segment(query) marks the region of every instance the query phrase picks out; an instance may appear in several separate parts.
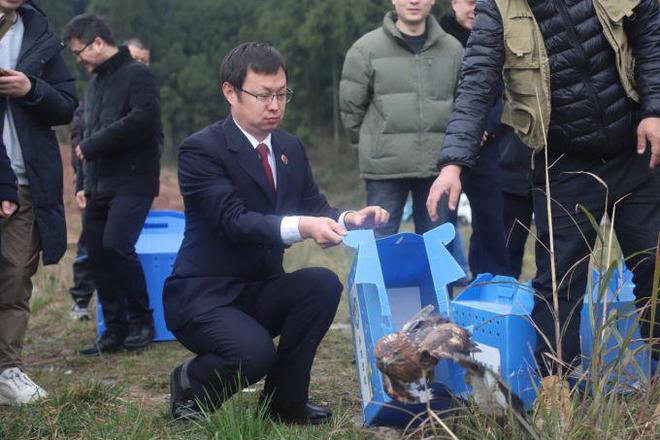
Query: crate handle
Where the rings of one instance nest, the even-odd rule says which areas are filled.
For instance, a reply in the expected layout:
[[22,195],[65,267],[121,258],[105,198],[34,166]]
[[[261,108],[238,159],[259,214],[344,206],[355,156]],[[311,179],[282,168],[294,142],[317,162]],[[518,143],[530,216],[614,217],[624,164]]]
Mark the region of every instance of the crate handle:
[[156,223],[157,222],[146,222],[143,227],[145,229],[165,229],[169,227],[168,223],[164,223],[160,222]]

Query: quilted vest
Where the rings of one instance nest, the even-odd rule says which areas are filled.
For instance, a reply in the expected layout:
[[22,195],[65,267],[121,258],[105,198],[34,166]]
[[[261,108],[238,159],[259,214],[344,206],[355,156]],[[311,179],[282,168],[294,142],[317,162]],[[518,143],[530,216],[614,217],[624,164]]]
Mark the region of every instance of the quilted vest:
[[[505,88],[502,122],[512,127],[523,142],[536,152],[543,150],[548,133],[551,109],[550,70],[548,57],[541,31],[529,5],[526,0],[494,0],[502,17],[505,54],[503,73]],[[634,14],[633,10],[641,0],[592,0],[595,8],[598,19],[602,26],[604,35],[614,51],[620,80],[629,98],[639,103],[639,96],[635,88],[634,71],[634,58],[623,25],[625,17],[630,17]]]

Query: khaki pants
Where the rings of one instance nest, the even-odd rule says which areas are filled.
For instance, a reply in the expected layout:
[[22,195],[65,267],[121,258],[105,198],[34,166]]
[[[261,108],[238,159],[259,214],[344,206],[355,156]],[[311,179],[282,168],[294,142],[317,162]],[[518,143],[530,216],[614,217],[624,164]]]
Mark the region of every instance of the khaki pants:
[[32,283],[31,278],[36,272],[39,260],[40,244],[39,232],[35,220],[35,214],[28,186],[19,186],[20,209],[8,219],[0,219],[0,247],[1,251],[0,266],[0,372],[7,368],[22,366],[21,353],[28,322],[29,312],[29,302],[32,291]]

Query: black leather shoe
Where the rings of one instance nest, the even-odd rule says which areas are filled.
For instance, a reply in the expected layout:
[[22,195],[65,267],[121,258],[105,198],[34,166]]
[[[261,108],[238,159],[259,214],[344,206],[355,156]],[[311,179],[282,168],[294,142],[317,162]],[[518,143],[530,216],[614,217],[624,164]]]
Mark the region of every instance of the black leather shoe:
[[308,425],[316,425],[329,422],[332,416],[332,412],[328,409],[323,408],[310,402],[303,405],[289,406],[284,408],[270,405],[268,413],[271,418],[287,424]]
[[154,328],[152,324],[141,324],[139,325],[133,325],[129,326],[129,332],[123,342],[123,346],[128,350],[136,350],[147,346],[153,341],[154,335]]
[[171,389],[169,414],[171,419],[177,421],[190,421],[199,420],[204,417],[202,412],[194,399],[187,373],[187,366],[192,358],[185,361],[171,372],[170,379],[170,391]]
[[81,350],[80,354],[84,356],[97,356],[103,353],[114,353],[123,350],[123,346],[124,336],[119,334],[106,331],[98,340],[94,346]]

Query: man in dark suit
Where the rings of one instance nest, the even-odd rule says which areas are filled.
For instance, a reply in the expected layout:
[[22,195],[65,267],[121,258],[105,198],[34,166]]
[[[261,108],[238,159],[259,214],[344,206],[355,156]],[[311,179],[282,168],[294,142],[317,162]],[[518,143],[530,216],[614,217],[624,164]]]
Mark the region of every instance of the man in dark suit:
[[[289,273],[284,272],[282,262],[284,251],[290,244],[310,238],[323,248],[337,245],[349,228],[379,226],[388,220],[389,214],[378,206],[341,214],[329,205],[315,183],[301,141],[293,135],[277,129],[292,94],[288,87],[283,57],[269,44],[252,42],[239,45],[224,58],[221,68],[221,90],[230,105],[231,115],[201,130],[184,141],[179,150],[179,183],[185,204],[186,218],[185,236],[171,275],[165,283],[164,294],[165,316],[168,327],[181,343],[198,355],[175,368],[171,375],[171,398],[170,415],[175,420],[199,417],[199,405],[214,408],[243,386],[254,383],[267,375],[261,401],[269,401],[269,415],[284,422],[318,424],[329,420],[331,412],[308,402],[310,371],[317,347],[332,322],[343,287],[335,274],[326,268],[307,268]],[[271,338],[280,335],[279,345],[276,349]]]

